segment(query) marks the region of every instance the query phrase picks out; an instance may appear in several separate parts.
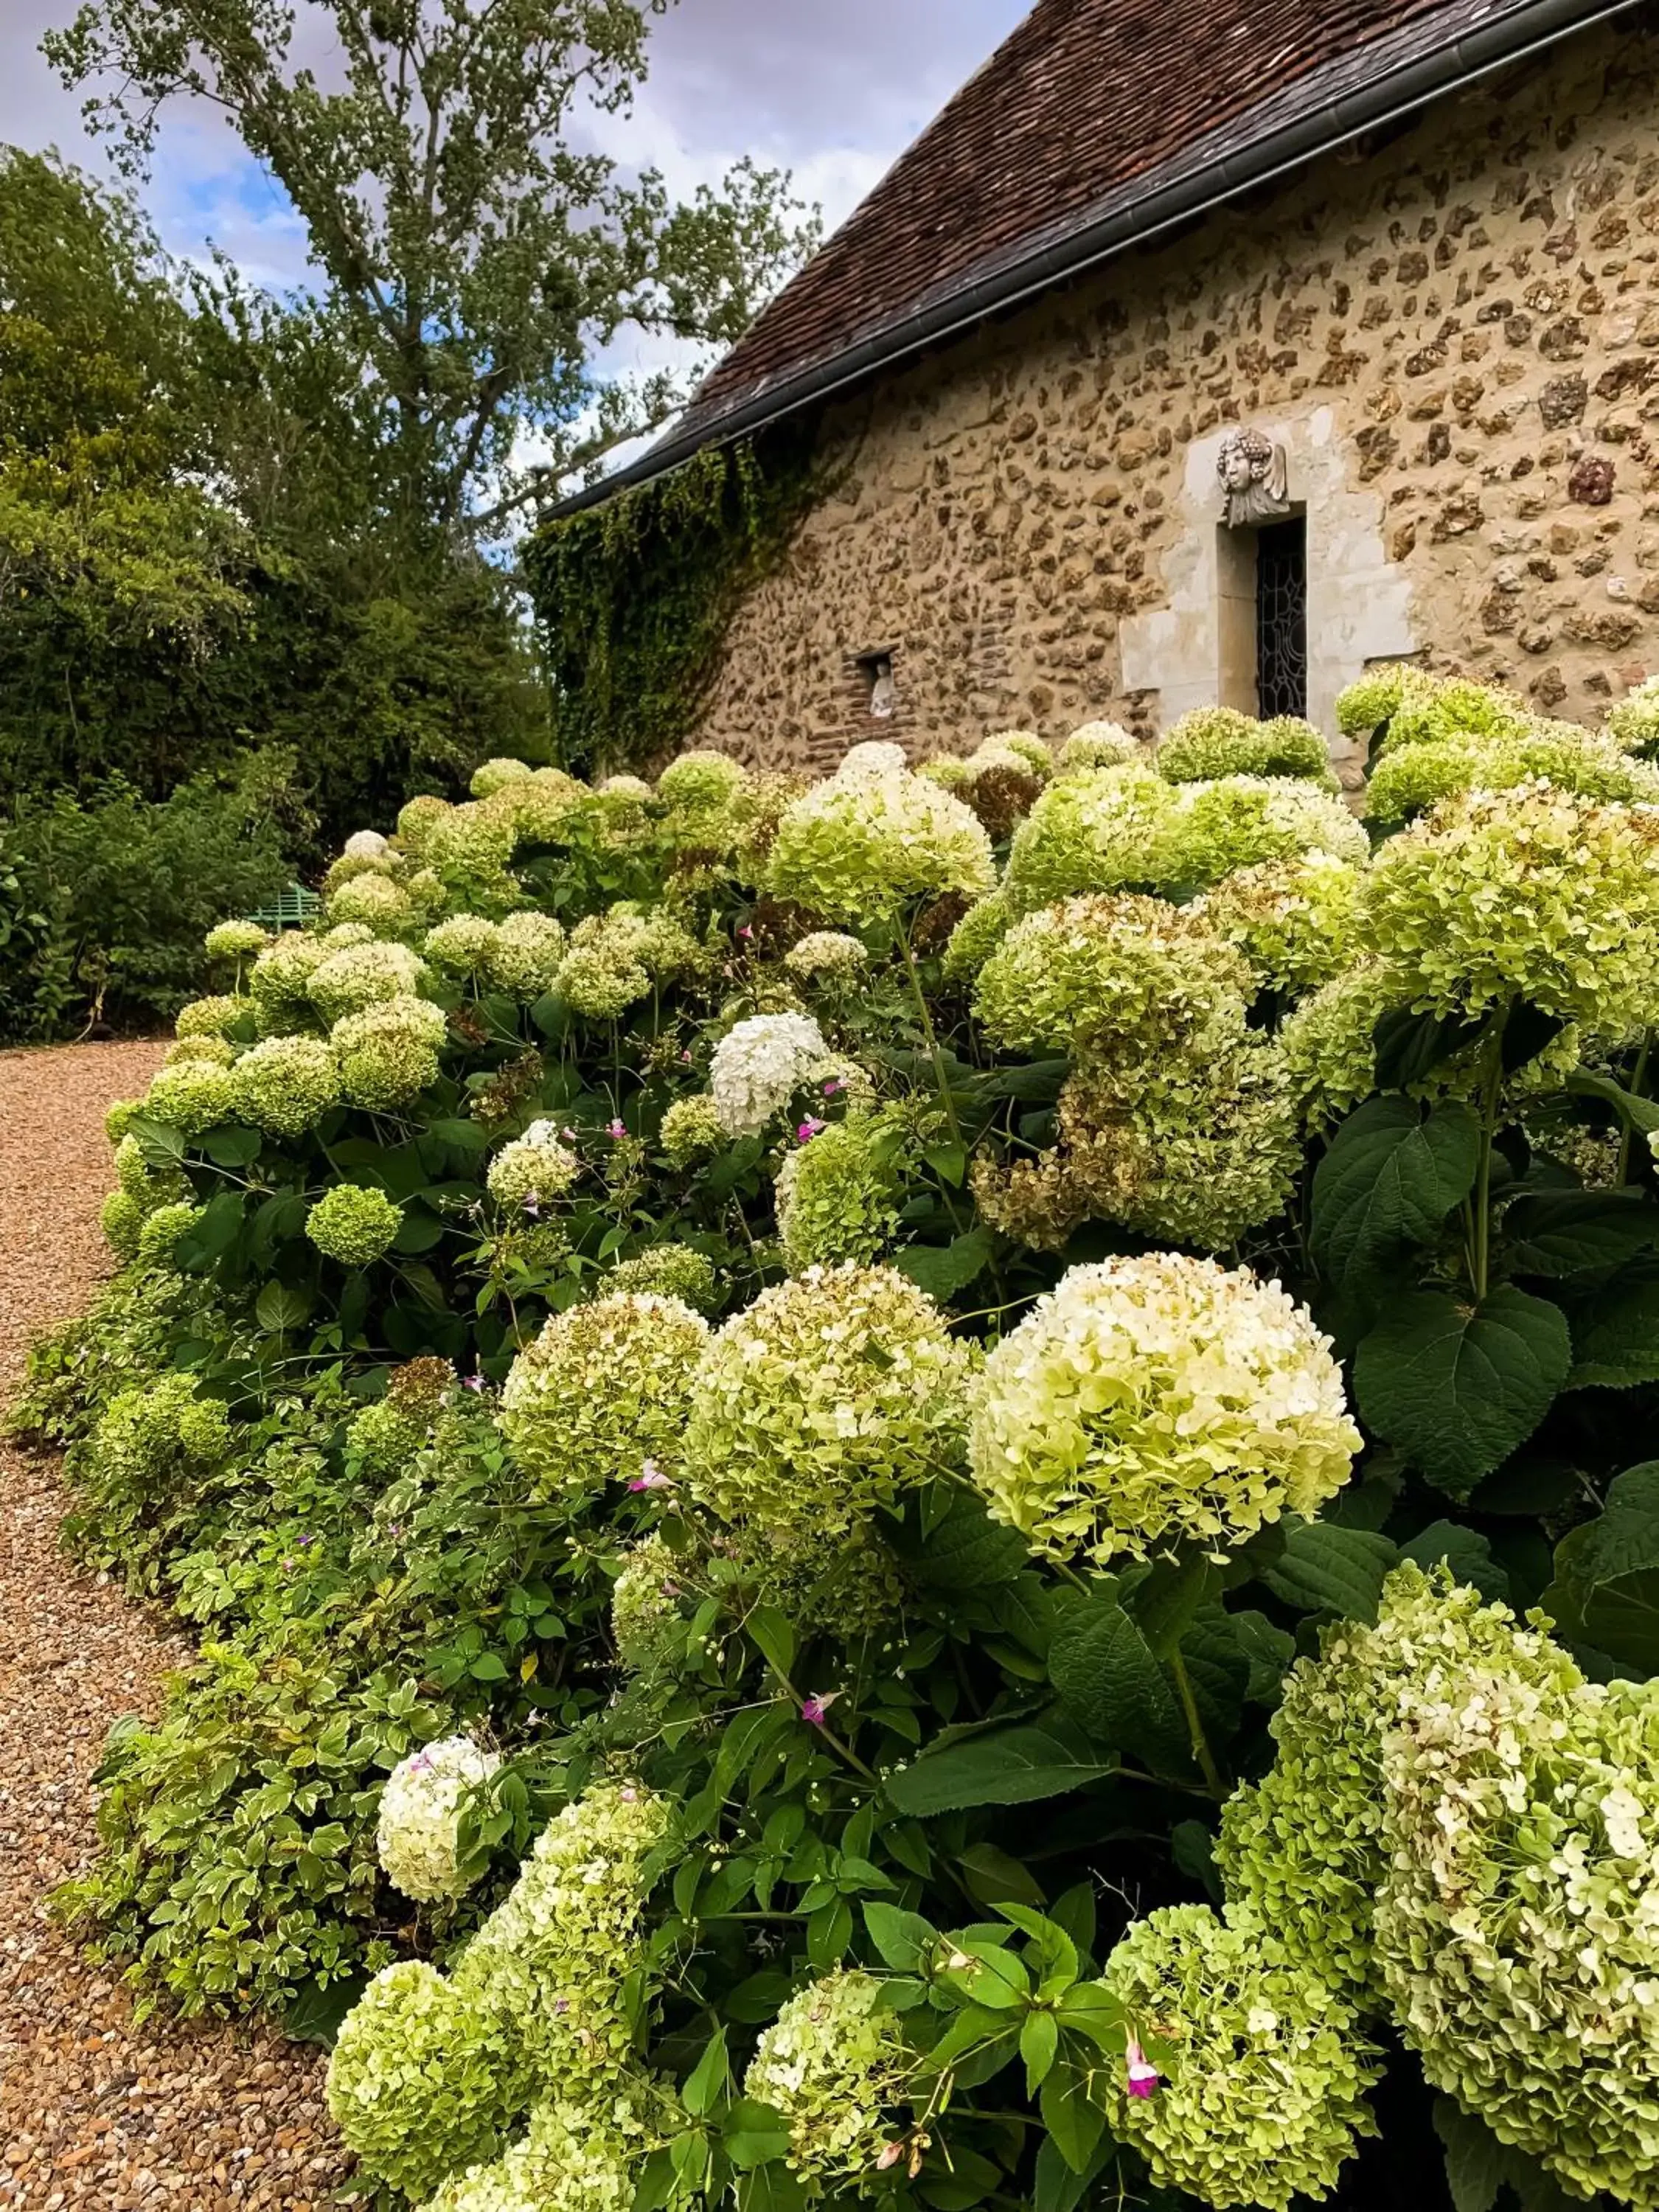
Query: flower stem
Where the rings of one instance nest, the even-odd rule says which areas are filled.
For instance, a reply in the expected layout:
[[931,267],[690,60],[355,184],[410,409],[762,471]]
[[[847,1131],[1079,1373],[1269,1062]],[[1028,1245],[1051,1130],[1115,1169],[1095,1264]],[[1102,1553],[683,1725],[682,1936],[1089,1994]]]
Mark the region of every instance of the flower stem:
[[[1636,1097],[1644,1097],[1653,1035],[1651,1030],[1644,1032],[1627,1089]],[[1622,1133],[1619,1158],[1618,1182],[1620,1188],[1628,1182],[1634,1132],[1632,1126],[1626,1121]]]
[[1491,1194],[1492,1164],[1503,1073],[1502,1046],[1507,1012],[1489,1042],[1480,1097],[1480,1123],[1477,1172],[1473,1203],[1473,1231],[1471,1261],[1472,1285],[1477,1304],[1485,1300],[1489,1287],[1492,1231]]
[[1218,1801],[1224,1801],[1229,1794],[1207,1741],[1184,1662],[1178,1650],[1170,1656],[1170,1665],[1188,1723],[1193,1752],[1211,1794]]

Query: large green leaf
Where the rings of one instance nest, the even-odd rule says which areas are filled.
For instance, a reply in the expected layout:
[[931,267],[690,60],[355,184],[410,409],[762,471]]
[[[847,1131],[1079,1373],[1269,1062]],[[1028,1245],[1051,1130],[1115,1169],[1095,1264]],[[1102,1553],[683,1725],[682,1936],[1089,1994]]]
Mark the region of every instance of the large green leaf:
[[1626,1389],[1659,1382],[1659,1260],[1643,1260],[1623,1271],[1575,1312],[1572,1328],[1574,1362],[1566,1387],[1574,1389],[1593,1387]]
[[1361,1414],[1377,1437],[1401,1450],[1432,1484],[1461,1499],[1534,1432],[1567,1378],[1573,1354],[1566,1320],[1559,1307],[1504,1284],[1475,1307],[1444,1291],[1422,1291],[1400,1300],[1361,1343],[1354,1364],[1355,1390]]
[[994,1519],[976,1496],[960,1489],[950,1492],[947,1509],[919,1543],[907,1534],[895,1535],[896,1548],[901,1548],[917,1582],[939,1591],[971,1592],[1012,1581],[1026,1568],[1030,1555],[1027,1545],[1017,1531]]
[[1401,1547],[1401,1557],[1426,1568],[1437,1564],[1446,1565],[1455,1579],[1479,1589],[1487,1600],[1502,1601],[1510,1595],[1510,1577],[1501,1564],[1494,1559],[1490,1540],[1480,1533],[1452,1521],[1442,1520],[1431,1524]]
[[1520,2212],[1582,2212],[1583,2200],[1568,2196],[1553,2179],[1522,2152],[1500,2142],[1480,2119],[1465,2112],[1449,2098],[1437,2097],[1434,2106],[1434,2126],[1443,2148],[1447,2187],[1455,2212],[1495,2212],[1505,2191],[1512,2191]]
[[1610,1078],[1580,1068],[1567,1079],[1565,1088],[1574,1094],[1593,1097],[1613,1106],[1625,1126],[1640,1133],[1650,1135],[1659,1133],[1659,1103],[1626,1090]]
[[1617,1267],[1659,1242],[1659,1208],[1639,1188],[1553,1191],[1522,1196],[1508,1208],[1504,1219],[1504,1255],[1514,1273],[1561,1278]]
[[1474,1116],[1461,1104],[1444,1105],[1427,1115],[1409,1098],[1389,1096],[1370,1098],[1340,1127],[1316,1173],[1313,1193],[1312,1244],[1313,1256],[1339,1290],[1351,1296],[1378,1261],[1403,1249],[1431,1243],[1447,1215],[1467,1197],[1474,1182],[1480,1155],[1479,1127]]
[[1392,1091],[1420,1083],[1438,1066],[1474,1043],[1486,1025],[1485,1019],[1470,1020],[1397,1009],[1385,1012],[1376,1024],[1373,1035],[1378,1089]]
[[1400,1557],[1392,1541],[1377,1533],[1323,1522],[1308,1523],[1291,1516],[1285,1523],[1283,1548],[1276,1560],[1263,1570],[1261,1578],[1273,1595],[1297,1610],[1368,1620],[1374,1620],[1384,1580]]
[[1056,1717],[993,1730],[954,1741],[940,1751],[922,1754],[908,1766],[889,1774],[885,1785],[889,1802],[901,1814],[920,1818],[981,1805],[1013,1805],[1058,1796],[1111,1773],[1116,1762],[1102,1755],[1075,1728]]
[[982,1225],[958,1237],[948,1246],[912,1246],[894,1255],[893,1265],[933,1298],[943,1304],[981,1274],[995,1255],[994,1232]]
[[1091,1744],[1127,1751],[1161,1772],[1185,1773],[1190,1765],[1190,1738],[1174,1690],[1138,1626],[1113,1595],[1097,1595],[1068,1608],[1055,1627],[1048,1656],[1049,1676],[1067,1713],[1079,1724]]
[[1659,1673],[1659,1463],[1647,1462],[1622,1474],[1609,1487],[1601,1516],[1572,1530],[1556,1548],[1554,1580],[1543,1595],[1541,1605],[1568,1638],[1589,1643],[1613,1658],[1647,1674]]

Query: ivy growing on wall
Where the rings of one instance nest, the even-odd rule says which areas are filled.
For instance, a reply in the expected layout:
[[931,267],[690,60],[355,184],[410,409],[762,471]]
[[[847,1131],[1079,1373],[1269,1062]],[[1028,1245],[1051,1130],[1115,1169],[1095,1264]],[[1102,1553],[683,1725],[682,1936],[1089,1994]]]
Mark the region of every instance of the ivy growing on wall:
[[747,593],[781,565],[798,526],[825,489],[811,424],[775,428],[763,439],[707,449],[670,474],[622,492],[599,507],[543,522],[526,550],[524,568],[543,632],[553,691],[557,757],[577,773],[644,767],[674,751],[691,732],[714,678],[729,625]]

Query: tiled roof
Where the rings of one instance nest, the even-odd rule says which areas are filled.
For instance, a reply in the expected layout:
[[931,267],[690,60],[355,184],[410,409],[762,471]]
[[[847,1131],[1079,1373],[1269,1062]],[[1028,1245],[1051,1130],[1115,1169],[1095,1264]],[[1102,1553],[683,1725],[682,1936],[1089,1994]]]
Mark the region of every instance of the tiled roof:
[[1170,185],[1442,50],[1507,25],[1552,37],[1606,7],[1526,0],[1039,0],[1036,6],[714,368],[660,450],[706,441],[756,400],[845,356],[878,352],[884,331],[898,337],[931,304],[961,298],[970,307],[975,289]]

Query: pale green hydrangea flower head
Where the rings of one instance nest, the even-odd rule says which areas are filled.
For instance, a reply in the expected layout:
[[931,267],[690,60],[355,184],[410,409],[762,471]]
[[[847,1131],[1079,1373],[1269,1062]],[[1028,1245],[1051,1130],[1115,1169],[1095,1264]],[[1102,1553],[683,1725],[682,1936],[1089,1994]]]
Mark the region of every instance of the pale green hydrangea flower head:
[[1158,854],[1176,803],[1175,790],[1148,765],[1134,763],[1063,775],[1045,791],[1012,841],[1002,892],[1015,915],[1026,915],[1069,896],[1152,884],[1158,879]]
[[329,896],[327,910],[331,923],[362,923],[380,936],[392,936],[414,926],[416,919],[414,906],[405,888],[382,873],[362,873],[339,886]]
[[1403,1003],[1442,1015],[1475,1016],[1520,999],[1595,1033],[1618,1036],[1659,1021],[1659,810],[1600,805],[1538,784],[1510,791],[1455,795],[1382,848],[1367,879],[1364,933],[1388,966]]
[[427,1441],[428,1425],[416,1419],[388,1398],[367,1404],[353,1418],[347,1431],[346,1450],[367,1472],[387,1480],[408,1470]]
[[1012,728],[988,735],[970,757],[969,766],[975,769],[1002,761],[1018,762],[1025,772],[1046,782],[1053,775],[1056,765],[1054,752],[1039,733],[1027,729]]
[[847,784],[867,783],[891,775],[902,775],[908,769],[908,758],[903,746],[890,740],[871,739],[857,743],[845,752],[834,774],[834,781]]
[[520,839],[517,820],[517,782],[487,801],[471,801],[453,807],[430,823],[422,833],[421,858],[436,873],[448,892],[461,903],[504,912],[522,903],[518,886],[507,868]]
[[381,1869],[397,1890],[416,1902],[453,1901],[471,1887],[459,1862],[459,1832],[464,1799],[492,1777],[501,1765],[499,1755],[481,1747],[467,1736],[457,1736],[430,1743],[399,1761],[383,1785],[377,1827],[377,1853]]
[[485,964],[486,979],[496,988],[521,1001],[533,1001],[552,988],[566,950],[566,934],[561,924],[552,917],[533,910],[522,910],[506,915],[497,927]]
[[1321,850],[1239,870],[1223,878],[1200,903],[1204,919],[1217,933],[1243,954],[1261,988],[1299,998],[1351,969],[1355,955],[1364,872],[1352,862]]
[[145,1113],[145,1101],[140,1098],[114,1101],[106,1110],[104,1119],[105,1133],[112,1146],[118,1146],[130,1132],[132,1121]]
[[785,1156],[776,1182],[775,1198],[778,1228],[787,1267],[797,1274],[813,1266],[852,1262],[867,1266],[890,1248],[898,1236],[902,1198],[901,1169],[904,1149],[903,1132],[881,1116],[866,1116],[832,1124]]
[[495,805],[509,811],[519,851],[557,848],[568,843],[574,828],[593,810],[592,795],[585,785],[560,769],[550,767],[537,769],[529,778],[516,781],[498,795]]
[[749,775],[739,762],[711,748],[689,750],[670,763],[657,779],[657,795],[678,812],[689,815],[717,814],[748,787]]
[[538,2085],[592,2108],[629,2078],[634,2031],[624,1984],[636,1962],[642,1927],[646,1863],[670,1835],[670,1812],[663,1800],[630,1782],[601,1782],[555,1816],[538,1838],[515,1887],[465,1949],[456,1965],[456,1980],[493,2013],[507,2020],[525,2063]]
[[1116,721],[1097,719],[1079,726],[1061,744],[1056,764],[1060,774],[1069,775],[1080,770],[1139,764],[1146,761],[1147,752],[1135,735]]
[[620,1662],[632,1672],[650,1672],[661,1662],[665,1646],[684,1626],[679,1601],[686,1582],[686,1566],[659,1534],[652,1533],[628,1551],[612,1588],[611,1611],[611,1633]]
[[329,949],[318,933],[295,931],[280,935],[254,962],[248,984],[264,1028],[270,1030],[296,1021],[308,1011],[312,977],[329,955]]
[[1182,1254],[1149,1254],[1075,1267],[988,1356],[969,1436],[972,1476],[994,1515],[1024,1534],[1035,1553],[1058,1559],[1085,1559],[1103,1569],[1184,1541],[1218,1547],[1242,1542],[1289,1510],[1310,1517],[1348,1481],[1362,1438],[1346,1408],[1340,1366],[1309,1316],[1278,1284]]
[[164,1066],[153,1077],[141,1110],[150,1119],[178,1130],[186,1138],[198,1138],[209,1129],[234,1116],[234,1085],[231,1072],[212,1063],[193,1060]]
[[581,1160],[562,1142],[558,1127],[549,1120],[538,1120],[495,1155],[488,1171],[485,1186],[496,1202],[514,1211],[550,1203],[569,1188],[581,1171]]
[[435,794],[419,794],[410,799],[401,807],[396,818],[397,840],[409,854],[422,859],[433,828],[453,811],[449,801]]
[[642,2081],[611,2089],[598,2105],[556,2097],[532,2110],[526,2135],[492,2165],[475,2165],[447,2182],[422,2212],[632,2212],[641,2165],[653,2152],[687,2124],[659,2084]]
[[1390,722],[1408,691],[1419,687],[1431,689],[1435,679],[1413,665],[1385,663],[1370,668],[1339,694],[1335,708],[1338,727],[1342,736],[1352,743],[1369,742],[1376,732]]
[[116,1394],[100,1417],[88,1445],[89,1457],[105,1480],[113,1480],[121,1489],[139,1495],[160,1491],[177,1480],[179,1456],[204,1466],[222,1461],[231,1449],[234,1432],[227,1407],[220,1401],[199,1396],[192,1376],[173,1372]]
[[253,921],[232,918],[218,923],[207,932],[203,944],[209,960],[241,965],[256,958],[267,949],[272,941],[263,927]]
[[528,779],[533,774],[530,764],[516,757],[497,757],[486,760],[474,770],[469,784],[470,794],[476,800],[489,799],[509,786]]
[[677,1298],[700,1313],[711,1314],[721,1302],[715,1267],[702,1254],[684,1243],[671,1242],[655,1245],[632,1257],[617,1262],[605,1279],[608,1292],[648,1292]]
[[349,1014],[359,1012],[370,1005],[417,994],[428,973],[418,954],[404,944],[372,942],[346,945],[330,954],[311,974],[309,988],[311,1000],[323,1019],[331,1024]]
[[1607,710],[1605,726],[1615,742],[1626,751],[1646,760],[1659,758],[1659,677],[1651,677],[1632,689],[1626,697]]
[[1277,1040],[1284,1087],[1305,1128],[1318,1133],[1333,1127],[1376,1088],[1376,1027],[1382,1016],[1400,1000],[1381,962],[1361,957],[1295,1006],[1281,1026]]
[[331,1188],[307,1212],[304,1232],[320,1252],[351,1269],[366,1267],[385,1255],[394,1242],[402,1225],[402,1210],[380,1190],[344,1182]]
[[751,1016],[738,1023],[716,1045],[710,1069],[711,1096],[724,1134],[741,1136],[758,1133],[782,1114],[817,1063],[828,1057],[828,1045],[817,1022],[805,1014],[787,1012]]
[[1014,918],[1005,893],[999,890],[974,902],[957,922],[945,945],[941,962],[943,980],[959,989],[971,983],[1014,925]]
[[1370,846],[1365,830],[1339,796],[1304,777],[1234,775],[1176,787],[1173,809],[1164,821],[1153,861],[1153,880],[1167,889],[1206,890],[1238,868],[1321,850],[1362,866],[1370,860]]
[[1580,2196],[1604,2191],[1619,2202],[1651,2209],[1659,2200],[1659,1680],[1540,1684],[1501,1667],[1442,1685],[1415,1680],[1382,1755],[1386,1869],[1376,1910],[1375,1938],[1382,1986],[1407,2044],[1420,2055],[1426,2078]]
[[1402,688],[1380,750],[1384,757],[1413,744],[1441,742],[1460,737],[1492,738],[1522,735],[1534,718],[1522,699],[1500,687],[1463,678],[1430,677],[1421,673]]
[[719,1109],[711,1095],[697,1094],[672,1101],[664,1114],[660,1133],[660,1145],[671,1164],[681,1170],[719,1152],[726,1141]]
[[[588,916],[572,933],[552,988],[577,1012],[595,1020],[616,1019],[650,995],[655,981],[671,981],[674,951],[684,950],[664,940],[636,908],[623,903],[601,916]],[[658,957],[665,951],[670,957],[660,963]]]
[[952,891],[976,899],[994,888],[995,870],[989,836],[969,808],[939,786],[905,772],[846,776],[847,763],[840,776],[812,787],[784,810],[767,866],[766,887],[773,895],[852,927],[896,921],[916,904]]
[[872,2179],[882,2152],[898,2130],[893,2113],[903,2102],[917,2063],[906,2047],[896,2014],[880,2008],[882,1982],[871,1974],[850,1969],[832,1972],[795,1993],[761,2034],[744,2081],[744,2094],[781,2112],[791,2131],[788,2163],[815,2191],[830,2185]]
[[202,1218],[203,1209],[189,1202],[177,1201],[161,1206],[146,1217],[139,1231],[136,1255],[140,1264],[151,1268],[172,1268],[179,1240],[196,1226]]
[[311,1036],[292,1036],[267,1038],[240,1056],[232,1072],[234,1111],[237,1119],[271,1136],[294,1139],[313,1127],[342,1099],[341,1074],[331,1045]]
[[222,1040],[231,1035],[251,1011],[246,999],[226,995],[203,998],[189,1002],[180,1009],[173,1024],[177,1038],[203,1037]]
[[1201,1905],[1164,1908],[1131,1925],[1107,1961],[1102,1985],[1123,2006],[1136,2046],[1152,2043],[1160,2054],[1160,2078],[1147,2095],[1130,2093],[1127,2068],[1103,2069],[1104,2100],[1113,2135],[1143,2154],[1156,2184],[1191,2193],[1206,2204],[1287,2212],[1294,2199],[1327,2197],[1358,2138],[1378,2132],[1365,2095],[1382,2073],[1381,2054],[1365,2038],[1351,2005],[1285,1953],[1267,1929],[1247,1917],[1235,1925]]
[[785,955],[784,966],[790,974],[803,982],[848,983],[855,980],[868,969],[869,954],[860,939],[843,932],[816,930],[801,938]]
[[1198,914],[1134,893],[1073,897],[1029,915],[1012,928],[981,968],[975,995],[975,1012],[991,1037],[1006,1048],[1140,1066],[1165,1054],[1205,1054],[1243,1030],[1249,977],[1246,963]]
[[442,972],[459,978],[471,980],[486,976],[491,966],[498,942],[497,924],[483,915],[459,914],[442,921],[427,933],[422,947],[424,957]]
[[113,1164],[119,1188],[147,1211],[185,1194],[187,1188],[182,1174],[153,1165],[138,1138],[130,1132],[123,1135],[115,1147]]
[[915,771],[918,775],[951,793],[959,793],[974,779],[968,761],[959,755],[948,753],[933,756],[918,764]]
[[647,1462],[677,1462],[683,1450],[695,1370],[709,1334],[704,1318],[675,1297],[626,1292],[602,1297],[555,1316],[514,1362],[502,1394],[501,1428],[538,1499],[584,1497],[640,1476]]
[[1273,1765],[1262,1781],[1237,1790],[1224,1808],[1216,1858],[1230,1898],[1247,1904],[1321,1978],[1375,2008],[1377,1991],[1372,1936],[1374,1904],[1387,1864],[1383,1777],[1384,1745],[1411,1696],[1440,1697],[1475,1671],[1490,1668],[1538,1686],[1569,1691],[1582,1679],[1565,1654],[1501,1606],[1484,1604],[1477,1590],[1407,1563],[1389,1577],[1375,1626],[1345,1620],[1324,1632],[1319,1661],[1302,1660],[1292,1668],[1270,1729],[1278,1748]]
[[1378,763],[1367,789],[1366,812],[1370,821],[1391,826],[1413,819],[1455,791],[1508,789],[1538,780],[1593,799],[1649,804],[1659,801],[1659,770],[1621,750],[1606,738],[1568,723],[1534,720],[1524,731],[1488,737],[1464,736],[1416,744],[1387,753]]
[[440,1078],[439,1048],[447,1032],[444,1012],[431,1001],[408,995],[373,1003],[335,1023],[329,1036],[343,1095],[349,1103],[373,1112],[395,1112],[410,1105]]
[[210,1064],[224,1067],[231,1066],[237,1056],[236,1048],[228,1040],[218,1036],[191,1035],[173,1039],[164,1049],[164,1065],[171,1066],[188,1061]]
[[498,2152],[528,2100],[510,2053],[508,2029],[502,2019],[425,1961],[407,1959],[381,1971],[345,2019],[329,2062],[326,2090],[329,2110],[347,2146],[375,2179],[417,2198],[428,2196],[457,2167],[489,2159]]
[[125,1264],[136,1257],[147,1211],[142,1202],[125,1189],[118,1188],[108,1193],[100,1205],[100,1231],[117,1258]]
[[809,1540],[833,1543],[921,1482],[960,1462],[971,1352],[951,1336],[941,1310],[915,1285],[892,1269],[848,1265],[812,1268],[764,1291],[749,1309],[728,1320],[712,1339],[693,1378],[684,1451],[685,1480],[699,1502],[726,1522],[768,1530],[785,1542]]
[[1182,783],[1240,775],[1308,778],[1334,787],[1328,749],[1321,733],[1304,720],[1289,715],[1261,720],[1224,707],[1195,709],[1180,718],[1160,741],[1156,757],[1158,770],[1170,782]]

